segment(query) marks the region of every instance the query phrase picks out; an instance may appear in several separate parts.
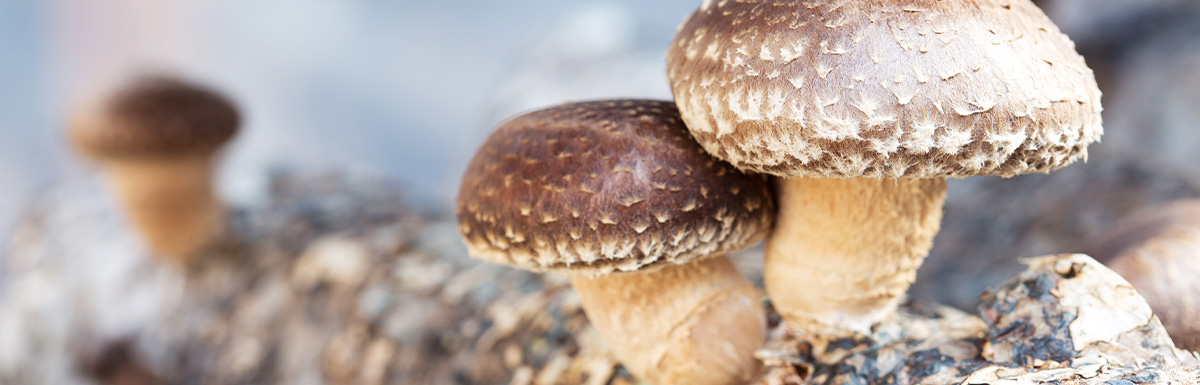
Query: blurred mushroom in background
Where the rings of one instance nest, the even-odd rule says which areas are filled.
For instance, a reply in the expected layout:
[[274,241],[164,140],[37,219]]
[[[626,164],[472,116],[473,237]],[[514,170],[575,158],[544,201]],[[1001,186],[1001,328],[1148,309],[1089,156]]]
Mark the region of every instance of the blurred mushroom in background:
[[108,176],[115,194],[126,208],[128,216],[141,233],[152,251],[169,260],[185,264],[187,257],[222,235],[225,228],[225,208],[217,196],[214,186],[215,157],[223,145],[237,133],[241,118],[234,104],[220,94],[176,77],[153,75],[129,80],[115,89],[106,91],[77,108],[68,127],[70,141],[79,152],[102,167]]
[[1150,305],[1178,347],[1190,350],[1200,350],[1200,200],[1186,200],[1136,212],[1093,237],[1080,249],[1107,265],[1131,283]]

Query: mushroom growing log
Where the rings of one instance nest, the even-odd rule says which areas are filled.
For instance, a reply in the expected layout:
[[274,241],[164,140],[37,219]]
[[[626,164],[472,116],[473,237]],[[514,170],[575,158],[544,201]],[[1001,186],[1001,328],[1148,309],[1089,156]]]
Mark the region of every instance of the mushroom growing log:
[[879,325],[870,336],[856,336],[835,340],[814,340],[803,331],[791,330],[760,353],[770,368],[760,384],[965,384],[988,385],[1025,384],[1193,384],[1200,378],[1200,357],[1192,352],[1177,349],[1145,301],[1122,277],[1084,254],[1065,254],[1028,259],[1029,269],[1005,283],[992,287],[983,296],[978,316],[965,314],[949,307],[909,305]]
[[[580,310],[580,298],[560,276],[531,274],[469,259],[462,253],[452,217],[430,223],[416,217],[389,183],[359,176],[276,174],[267,205],[239,208],[249,220],[232,223],[253,238],[227,249],[207,249],[197,268],[181,273],[142,257],[125,228],[110,226],[117,212],[86,183],[40,195],[6,243],[0,286],[0,383],[92,384],[100,378],[79,378],[81,368],[94,370],[98,353],[104,368],[146,370],[166,383],[246,383],[423,384],[427,383],[631,385],[640,383],[613,362],[614,354]],[[1010,384],[1109,385],[1192,384],[1200,375],[1196,356],[1176,349],[1136,292],[1116,274],[1080,255],[1035,259],[1027,273],[991,290],[977,316],[943,307],[907,303],[868,336],[821,341],[783,325],[770,331],[771,342],[754,354],[765,362],[767,372],[751,384]]]

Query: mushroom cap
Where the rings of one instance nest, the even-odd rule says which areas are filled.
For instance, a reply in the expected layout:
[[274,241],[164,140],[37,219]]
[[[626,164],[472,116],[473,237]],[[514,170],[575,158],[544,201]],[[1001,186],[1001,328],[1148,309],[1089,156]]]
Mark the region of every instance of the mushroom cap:
[[464,175],[457,201],[458,227],[472,257],[528,270],[596,275],[619,271],[633,271],[666,263],[679,264],[748,247],[764,237],[773,223],[774,203],[764,175],[747,175],[707,154],[689,134],[672,102],[624,100],[567,104],[521,115],[499,125],[477,152]]
[[681,26],[667,54],[669,79],[683,118],[699,142],[711,153],[741,169],[783,176],[834,177],[938,178],[1047,172],[1086,157],[1086,146],[1102,136],[1100,93],[1092,72],[1066,36],[1029,0],[938,1],[934,0],[708,1]]
[[164,76],[146,76],[137,78],[78,109],[72,118],[68,128],[71,141],[82,152],[95,159],[139,159],[210,154],[234,136],[238,130],[240,119],[239,113],[233,103],[218,93],[180,79]]

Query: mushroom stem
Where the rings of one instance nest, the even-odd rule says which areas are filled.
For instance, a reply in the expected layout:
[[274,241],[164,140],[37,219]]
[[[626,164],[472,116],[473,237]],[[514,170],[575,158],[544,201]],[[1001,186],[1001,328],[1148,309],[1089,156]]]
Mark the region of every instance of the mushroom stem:
[[188,257],[220,234],[224,227],[224,207],[215,195],[213,184],[213,166],[211,157],[206,155],[146,160],[119,160],[108,162],[107,167],[114,189],[128,212],[133,223],[141,232],[150,249],[164,258],[184,264]]
[[752,355],[765,341],[765,315],[759,300],[760,295],[749,280],[740,274],[726,256],[720,256],[681,265],[670,264],[655,271],[590,277],[579,275],[571,277],[572,284],[581,295],[584,308],[590,320],[609,343],[620,361],[636,376],[650,383],[660,385],[676,384],[721,385],[746,383],[757,374],[762,364]]
[[932,245],[932,241],[939,228],[946,188],[945,179],[861,178],[857,179],[801,178],[779,179],[777,224],[767,241],[764,270],[766,289],[776,309],[790,324],[837,335],[850,331],[867,334],[872,326],[892,312],[900,302]]

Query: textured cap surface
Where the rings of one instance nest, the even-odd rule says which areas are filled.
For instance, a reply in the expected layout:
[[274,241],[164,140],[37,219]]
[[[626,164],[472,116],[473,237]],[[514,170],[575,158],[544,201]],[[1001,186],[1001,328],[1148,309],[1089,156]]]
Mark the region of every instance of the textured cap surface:
[[681,263],[747,247],[763,238],[771,226],[775,207],[764,175],[747,175],[705,153],[688,133],[672,103],[651,101],[612,101],[569,104],[522,115],[501,124],[481,147],[466,170],[457,202],[458,223],[471,256],[528,270],[602,274],[618,270],[629,271],[665,262]]
[[783,176],[840,177],[963,177],[983,174],[1008,176],[1053,170],[1086,156],[1086,146],[1102,136],[1100,94],[1092,73],[1071,41],[1029,0],[935,1],[832,0],[828,1],[709,1],[683,24],[667,54],[668,73],[677,103],[694,136],[708,151],[740,168]]
[[103,159],[177,156],[212,152],[235,135],[241,118],[234,104],[221,95],[185,81],[168,77],[145,77],[136,79],[94,103],[81,107],[71,119],[69,134],[75,146],[90,156]]

